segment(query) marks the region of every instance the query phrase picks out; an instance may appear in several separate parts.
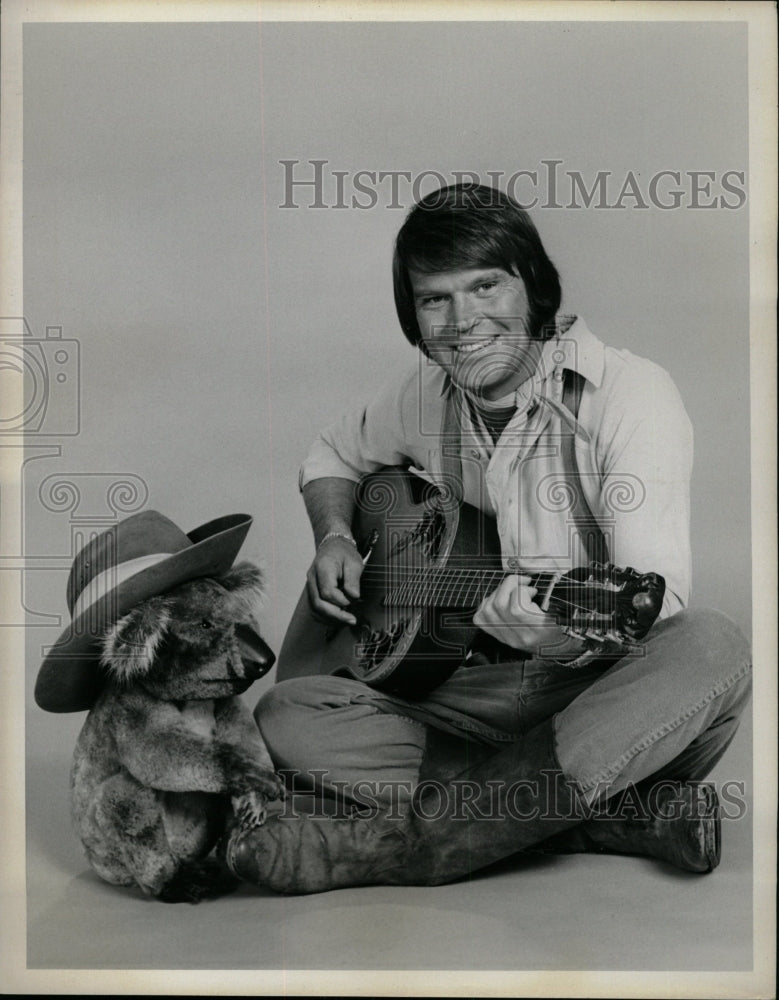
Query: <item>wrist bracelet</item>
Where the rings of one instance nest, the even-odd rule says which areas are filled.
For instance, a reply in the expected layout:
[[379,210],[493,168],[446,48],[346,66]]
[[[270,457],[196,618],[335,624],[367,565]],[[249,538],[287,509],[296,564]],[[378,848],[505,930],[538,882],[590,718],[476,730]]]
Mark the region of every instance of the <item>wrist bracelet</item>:
[[336,531],[332,532],[328,532],[320,541],[317,547],[317,551],[328,540],[332,538],[341,538],[349,542],[357,548],[357,544],[354,538],[349,534]]

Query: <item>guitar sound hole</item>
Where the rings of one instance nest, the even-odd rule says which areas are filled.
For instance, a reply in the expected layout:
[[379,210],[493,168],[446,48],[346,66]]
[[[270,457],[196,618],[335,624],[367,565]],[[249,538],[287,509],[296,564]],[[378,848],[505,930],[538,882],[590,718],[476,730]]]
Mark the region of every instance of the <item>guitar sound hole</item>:
[[396,622],[388,629],[371,630],[368,626],[363,626],[357,651],[359,657],[358,666],[362,671],[367,672],[376,668],[388,657],[392,655],[399,642],[404,636],[409,624],[409,619],[403,619]]

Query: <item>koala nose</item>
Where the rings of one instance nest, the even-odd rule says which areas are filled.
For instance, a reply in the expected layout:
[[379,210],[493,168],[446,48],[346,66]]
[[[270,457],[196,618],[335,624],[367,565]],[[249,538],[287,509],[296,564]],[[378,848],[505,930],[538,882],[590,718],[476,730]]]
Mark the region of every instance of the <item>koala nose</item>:
[[254,679],[258,679],[267,673],[275,663],[275,655],[258,633],[248,626],[239,623],[235,630],[242,660],[248,675]]

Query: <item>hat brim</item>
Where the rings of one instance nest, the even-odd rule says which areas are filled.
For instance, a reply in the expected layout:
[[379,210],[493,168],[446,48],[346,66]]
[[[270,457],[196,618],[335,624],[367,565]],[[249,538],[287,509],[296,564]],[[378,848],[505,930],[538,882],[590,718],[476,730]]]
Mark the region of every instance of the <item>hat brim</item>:
[[104,682],[105,674],[100,662],[102,638],[110,626],[139,603],[195,578],[222,575],[232,566],[252,523],[251,515],[235,514],[214,520],[188,533],[192,546],[175,553],[164,560],[132,576],[110,591],[74,619],[48,651],[37,676],[34,697],[38,706],[47,711],[59,713],[85,711],[91,708]]

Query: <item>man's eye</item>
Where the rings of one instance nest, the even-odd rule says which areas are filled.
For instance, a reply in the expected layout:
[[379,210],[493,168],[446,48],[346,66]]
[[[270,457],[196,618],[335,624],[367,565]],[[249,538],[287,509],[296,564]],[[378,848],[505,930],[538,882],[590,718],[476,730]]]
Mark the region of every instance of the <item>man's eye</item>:
[[431,295],[423,298],[421,303],[422,307],[433,306],[438,305],[442,303],[444,299],[444,295]]
[[482,293],[489,292],[493,290],[498,284],[496,280],[482,282],[477,288],[477,292]]

